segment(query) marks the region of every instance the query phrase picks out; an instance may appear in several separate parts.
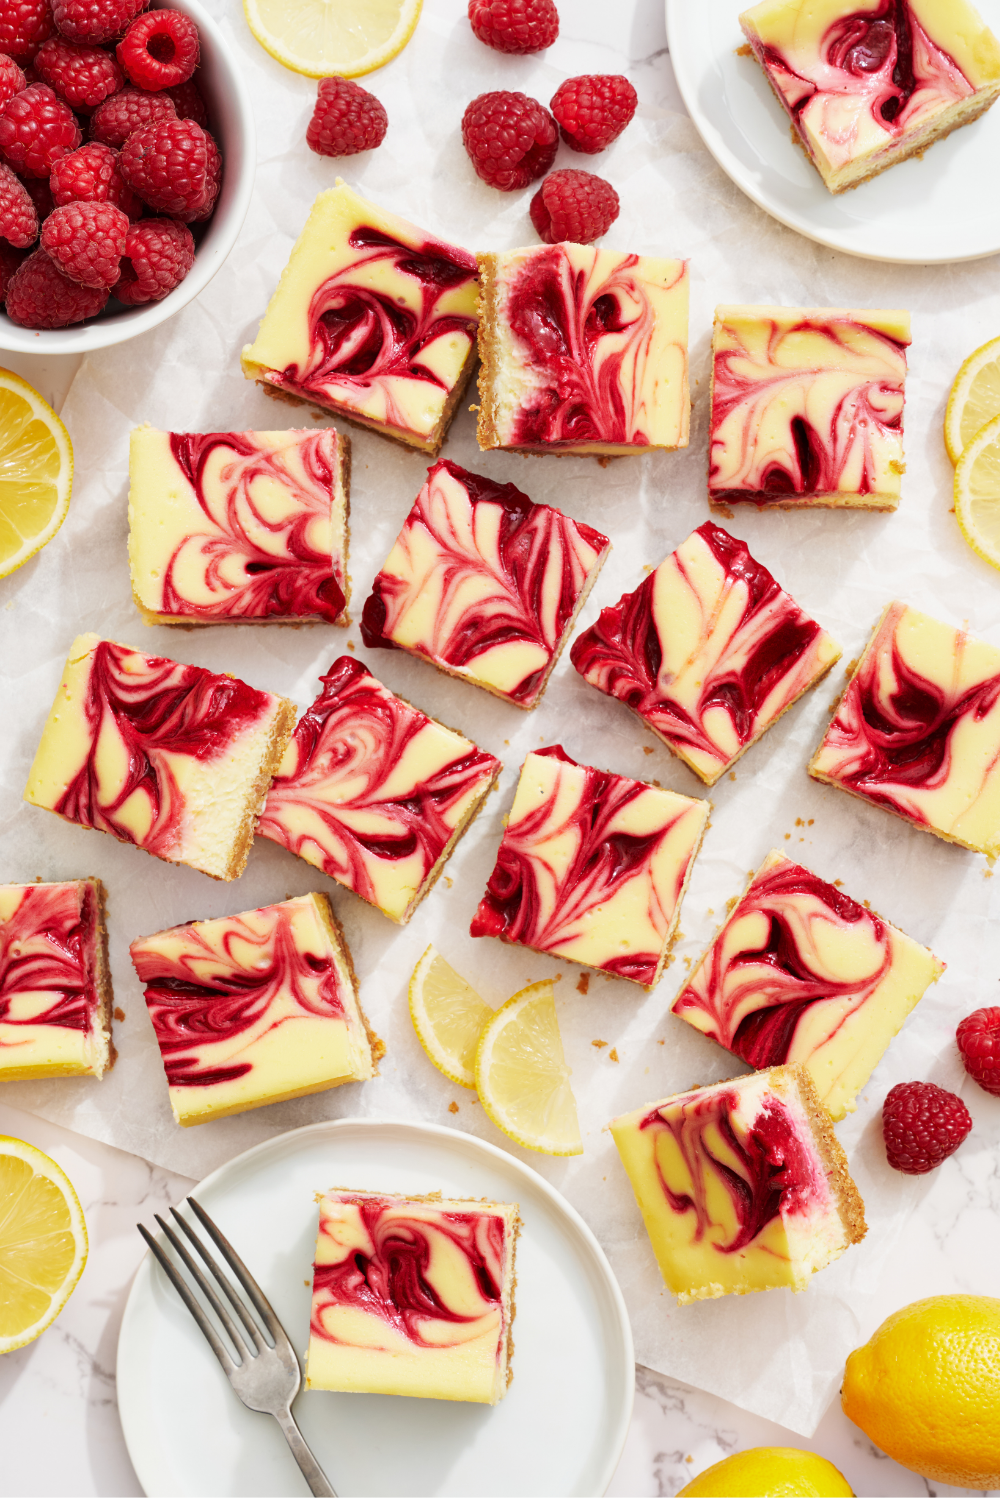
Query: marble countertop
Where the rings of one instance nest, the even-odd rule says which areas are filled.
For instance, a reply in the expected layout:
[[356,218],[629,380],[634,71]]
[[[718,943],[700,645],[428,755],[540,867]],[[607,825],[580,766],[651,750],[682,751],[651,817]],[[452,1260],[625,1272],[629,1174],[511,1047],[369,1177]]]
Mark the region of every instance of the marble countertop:
[[[180,1200],[194,1184],[189,1179],[0,1103],[0,1133],[28,1140],[55,1158],[73,1181],[83,1205],[90,1238],[89,1259],[79,1285],[56,1323],[37,1341],[0,1359],[0,1494],[10,1496],[139,1496],[142,1492],[130,1461],[118,1417],[115,1372],[118,1331],[132,1278],[145,1250],[134,1226]],[[859,1496],[967,1495],[971,1492],[924,1481],[884,1456],[846,1418],[835,1401],[811,1442],[715,1397],[637,1367],[635,1411],[620,1463],[607,1493],[612,1496],[671,1496],[702,1469],[739,1449],[760,1445],[808,1447],[840,1467]]]

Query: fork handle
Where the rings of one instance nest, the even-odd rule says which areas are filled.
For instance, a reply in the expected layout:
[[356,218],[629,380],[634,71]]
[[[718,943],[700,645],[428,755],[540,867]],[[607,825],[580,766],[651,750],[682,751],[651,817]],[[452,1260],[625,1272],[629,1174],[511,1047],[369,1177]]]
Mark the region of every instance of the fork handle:
[[330,1484],[325,1474],[301,1433],[289,1409],[274,1414],[281,1428],[290,1449],[313,1495],[325,1497],[336,1497],[336,1492]]

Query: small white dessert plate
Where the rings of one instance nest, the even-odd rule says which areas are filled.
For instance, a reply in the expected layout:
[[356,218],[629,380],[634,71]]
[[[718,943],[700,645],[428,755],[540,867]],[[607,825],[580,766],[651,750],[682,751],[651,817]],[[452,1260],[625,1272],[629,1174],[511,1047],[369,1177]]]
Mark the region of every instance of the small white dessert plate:
[[[496,1408],[460,1402],[302,1391],[295,1415],[337,1493],[346,1496],[440,1496],[601,1495],[606,1490],[621,1454],[634,1402],[634,1354],[628,1317],[619,1287],[598,1242],[575,1210],[538,1174],[502,1150],[466,1134],[431,1125],[348,1118],[309,1125],[257,1146],[206,1177],[194,1193],[250,1267],[300,1353],[307,1345],[317,1190],[336,1185],[406,1193],[431,1192],[519,1203],[523,1226],[517,1246],[513,1383]],[[148,1253],[136,1275],[124,1313],[117,1358],[119,1408],[128,1451],[148,1496],[275,1496],[308,1494],[276,1423],[243,1407],[167,1279]]]
[[[890,262],[926,264],[974,259],[1000,252],[1000,198],[992,188],[1000,147],[1000,102],[973,124],[931,147],[922,161],[914,157],[841,196],[832,195],[791,135],[789,123],[753,57],[736,55],[744,40],[737,17],[753,0],[665,0],[670,54],[682,98],[706,146],[729,176],[754,202],[785,225],[822,244],[855,256]],[[994,33],[1000,33],[1000,0],[977,0],[977,8]]]

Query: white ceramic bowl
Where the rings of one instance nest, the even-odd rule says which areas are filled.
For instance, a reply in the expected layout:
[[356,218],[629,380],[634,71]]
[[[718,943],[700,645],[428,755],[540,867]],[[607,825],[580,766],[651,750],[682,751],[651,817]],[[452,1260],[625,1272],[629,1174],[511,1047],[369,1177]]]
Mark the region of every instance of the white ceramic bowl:
[[222,184],[215,210],[199,243],[194,264],[182,283],[162,301],[105,313],[85,323],[56,330],[33,330],[13,324],[0,307],[0,349],[39,355],[79,354],[124,342],[154,328],[192,301],[215,275],[232,249],[246,216],[253,190],[256,154],[255,130],[251,101],[236,60],[229,52],[218,27],[199,0],[169,0],[170,7],[186,13],[199,27],[202,57],[197,82],[207,102],[212,132],[217,138],[223,160]]

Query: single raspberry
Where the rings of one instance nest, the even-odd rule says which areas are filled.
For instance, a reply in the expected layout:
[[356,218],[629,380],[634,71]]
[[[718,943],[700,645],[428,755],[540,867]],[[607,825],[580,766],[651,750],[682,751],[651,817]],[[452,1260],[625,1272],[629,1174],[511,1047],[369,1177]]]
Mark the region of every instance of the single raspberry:
[[186,220],[203,211],[210,184],[208,175],[209,157],[206,132],[192,120],[181,121],[175,118],[156,121],[133,132],[122,148],[119,158],[119,168],[126,182],[147,204],[163,213]]
[[41,248],[29,255],[13,274],[6,290],[5,302],[7,314],[14,323],[33,329],[51,329],[64,327],[94,316],[104,308],[108,294],[106,290],[86,287],[64,275]]
[[70,43],[59,37],[52,37],[43,44],[35,58],[35,67],[40,77],[48,84],[74,109],[88,114],[105,99],[121,90],[125,81],[122,71],[115,60],[108,52],[96,47]]
[[50,185],[51,178],[39,178],[19,177],[20,180],[34,203],[40,225],[50,213],[55,205]]
[[113,149],[98,142],[88,142],[56,163],[49,180],[55,205],[61,206],[73,202],[110,202],[134,220],[142,216],[144,205],[125,183],[118,169],[118,156]]
[[995,1096],[1000,1096],[1000,1007],[984,1007],[975,1011],[961,1021],[957,1029],[956,1038],[967,1072],[985,1091]]
[[34,57],[40,45],[53,33],[54,25],[51,5],[48,0],[0,0],[0,50],[21,63],[28,62]]
[[0,114],[0,151],[21,175],[47,178],[54,163],[81,144],[82,135],[75,117],[69,107],[46,84],[34,84],[15,95]]
[[91,116],[89,128],[90,138],[119,149],[134,131],[159,119],[177,118],[173,103],[165,94],[150,94],[134,88],[125,88],[102,103]]
[[541,239],[549,245],[569,241],[580,244],[588,244],[604,235],[620,213],[619,198],[614,188],[602,178],[580,170],[566,169],[550,173],[532,199],[529,208],[532,223]]
[[32,244],[38,238],[39,220],[33,201],[24,184],[6,164],[0,164],[0,235],[12,246],[23,249]]
[[147,7],[149,0],[53,0],[53,16],[58,31],[69,40],[79,42],[102,43],[119,37],[134,18]]
[[5,242],[0,241],[0,300],[4,299],[11,279],[14,273],[23,262],[26,257],[26,252],[15,248]]
[[118,60],[132,82],[143,89],[154,91],[183,84],[190,79],[200,61],[200,46],[197,26],[190,18],[178,11],[163,9],[144,14],[132,22],[116,50]]
[[637,105],[637,94],[629,80],[621,75],[584,75],[564,81],[552,98],[550,108],[558,123],[564,140],[576,151],[585,154],[595,154],[605,149],[620,135],[633,118]]
[[558,131],[552,116],[537,101],[519,92],[495,91],[478,96],[466,107],[462,122],[463,142],[477,175],[488,184],[506,191],[521,189],[546,173],[554,161],[558,146]]
[[133,306],[161,300],[184,279],[194,262],[195,249],[193,237],[187,226],[171,219],[153,218],[144,220],[130,229],[121,266],[120,280],[112,287],[112,293],[120,302]]
[[40,245],[63,274],[87,287],[110,289],[120,276],[119,263],[124,253],[129,226],[128,217],[110,203],[74,202],[55,209],[42,226]]
[[889,1092],[883,1104],[883,1132],[889,1164],[898,1171],[913,1175],[923,1174],[931,1170],[956,1151],[971,1130],[972,1120],[967,1108],[958,1096],[932,1083],[915,1081],[896,1085]]
[[204,99],[196,83],[192,79],[175,87],[170,87],[160,91],[161,95],[169,98],[174,105],[177,117],[183,119],[193,119],[204,128],[208,129],[208,113]]
[[498,51],[514,54],[529,54],[543,50],[554,43],[559,33],[559,16],[553,0],[469,0],[468,15],[474,33],[482,42]]
[[13,59],[5,54],[0,53],[0,111],[4,108],[11,98],[27,86],[27,80],[23,71]]
[[382,142],[388,128],[388,117],[380,100],[356,83],[337,75],[320,79],[317,100],[307,131],[307,144],[316,153],[331,157],[347,156],[375,148]]

